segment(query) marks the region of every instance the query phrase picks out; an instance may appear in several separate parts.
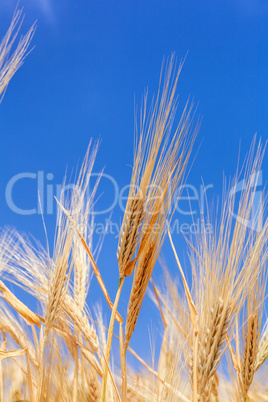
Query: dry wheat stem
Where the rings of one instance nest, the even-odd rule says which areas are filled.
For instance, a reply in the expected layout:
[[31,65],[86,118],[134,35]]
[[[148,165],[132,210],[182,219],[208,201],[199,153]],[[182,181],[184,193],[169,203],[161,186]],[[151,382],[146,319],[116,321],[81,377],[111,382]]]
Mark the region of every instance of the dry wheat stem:
[[121,367],[122,387],[122,402],[126,402],[127,400],[127,371],[125,354],[124,349],[124,339],[123,330],[123,326],[120,322],[119,331],[119,335],[120,355]]
[[[108,332],[106,348],[105,353],[105,361],[109,364],[110,355],[114,328],[116,314],[121,293],[124,282],[124,278],[123,278],[119,281],[119,285],[114,304],[110,320],[109,328]],[[103,367],[103,370],[104,374],[102,380],[102,390],[101,397],[103,402],[105,401],[106,388],[107,380],[107,374],[108,366],[106,363]]]
[[193,402],[197,402],[198,400],[198,388],[199,386],[198,379],[198,335],[197,322],[196,325],[195,323],[196,327],[193,330]]
[[[106,358],[105,354],[100,346],[102,353],[105,365],[106,365],[109,375],[110,375],[114,390],[115,390],[116,395],[119,402],[121,402],[121,398],[120,397],[119,392],[115,383],[111,370],[109,366],[109,364]],[[101,401],[102,400],[105,400],[105,394],[102,393]],[[104,396],[104,399],[103,398]]]
[[[164,380],[159,377],[159,374],[154,370],[138,355],[132,348],[128,346],[128,349],[127,349],[142,365],[152,374],[162,383],[164,384]],[[113,336],[114,337],[119,340],[121,339],[116,335],[114,333]],[[102,324],[102,328],[106,331],[108,332],[108,328],[105,328]],[[96,321],[92,320],[97,325],[101,325]],[[120,345],[121,347],[121,344]]]
[[[127,350],[143,365],[146,369],[158,379],[161,383],[166,385],[167,386],[169,385],[160,377],[158,373],[154,370],[138,355],[132,348],[128,346]],[[178,395],[182,400],[190,402],[189,401],[189,400],[181,394],[177,392]],[[121,341],[120,346],[121,348],[122,341],[117,335],[113,334],[113,337]],[[108,332],[108,328],[105,328],[102,324],[103,329]],[[96,323],[94,324],[100,325],[97,321],[93,321]],[[158,295],[162,297],[160,294]],[[125,356],[124,358],[125,361]],[[125,351],[124,354],[125,355]]]
[[[25,370],[18,360],[15,358],[13,358],[13,359],[16,364],[25,375],[28,379],[29,374],[28,374],[27,370]],[[32,385],[37,389],[37,384],[33,379],[32,381]]]
[[30,402],[34,402],[35,401],[33,388],[33,384],[31,368],[31,364],[28,349],[26,353],[27,363],[27,369],[28,379],[30,394]]

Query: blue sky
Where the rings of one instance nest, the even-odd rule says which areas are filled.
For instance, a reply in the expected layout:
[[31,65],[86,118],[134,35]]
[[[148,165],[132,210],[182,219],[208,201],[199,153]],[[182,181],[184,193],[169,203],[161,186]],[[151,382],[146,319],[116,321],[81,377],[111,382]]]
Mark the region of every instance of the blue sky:
[[[104,166],[106,174],[112,176],[121,188],[130,182],[133,149],[134,97],[139,106],[144,88],[148,87],[150,96],[157,91],[162,58],[175,52],[179,60],[188,53],[179,82],[179,112],[190,95],[198,104],[198,115],[202,116],[202,123],[194,151],[196,158],[187,181],[198,189],[202,182],[213,186],[207,195],[221,194],[223,171],[228,177],[235,173],[239,148],[241,143],[241,160],[245,156],[255,133],[265,141],[268,137],[268,3],[263,0],[175,1],[143,0],[82,0],[76,1],[20,0],[26,14],[22,29],[22,34],[37,19],[37,30],[32,43],[35,47],[11,82],[0,108],[0,158],[1,162],[0,181],[0,226],[9,225],[45,241],[41,217],[37,214],[28,216],[19,215],[10,210],[5,198],[5,188],[14,175],[25,172],[36,174],[40,171],[54,176],[50,181],[45,178],[45,184],[61,184],[67,168],[68,176],[85,154],[90,138],[102,139],[94,170],[98,173]],[[112,271],[118,272],[116,257],[117,239],[111,235],[106,237],[98,263],[112,299],[117,286],[117,281],[111,282]],[[133,341],[134,348],[144,356],[150,357],[148,328],[151,328],[151,317],[156,311],[151,302],[146,299]],[[37,206],[37,180],[23,180],[14,189],[14,201],[22,208],[29,209]],[[9,25],[17,0],[2,0],[0,6],[0,35],[3,36]],[[105,208],[110,202],[111,183],[103,181],[97,208]],[[101,301],[108,317],[108,311],[97,284],[93,279],[89,302]],[[48,232],[54,234],[55,213],[45,216]],[[185,242],[181,236],[174,240],[183,258],[186,258]],[[118,223],[123,214],[117,204],[113,212],[112,220]],[[126,311],[129,287],[127,285],[122,297],[121,310]],[[268,164],[265,157],[263,168],[263,179],[267,182]],[[158,264],[153,272],[157,282],[162,274]],[[165,257],[169,260],[170,247],[165,245]],[[159,328],[152,331],[155,335],[161,330],[160,319],[156,319]],[[109,216],[108,212],[97,219],[104,222]],[[175,272],[175,262],[170,258],[171,271]],[[198,204],[195,200],[192,208],[197,208]]]

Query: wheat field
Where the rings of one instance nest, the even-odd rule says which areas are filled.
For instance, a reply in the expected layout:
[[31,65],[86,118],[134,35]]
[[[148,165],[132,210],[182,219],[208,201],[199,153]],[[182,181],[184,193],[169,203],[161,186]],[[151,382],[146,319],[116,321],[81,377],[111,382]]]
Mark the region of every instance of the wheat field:
[[[268,401],[267,360],[268,354],[268,324],[262,319],[265,310],[268,225],[265,196],[252,225],[245,224],[251,218],[254,205],[252,194],[257,187],[256,175],[260,172],[266,146],[255,136],[241,168],[235,173],[232,181],[223,183],[222,198],[215,206],[209,205],[201,225],[213,227],[213,232],[202,232],[185,240],[184,246],[188,256],[190,275],[179,259],[175,241],[170,230],[174,211],[170,202],[174,194],[186,181],[195,142],[200,124],[195,115],[195,107],[190,101],[186,104],[176,126],[178,94],[178,80],[183,64],[172,54],[162,65],[158,92],[150,105],[145,97],[136,126],[129,194],[120,232],[117,251],[118,270],[110,270],[110,280],[119,284],[117,295],[109,295],[101,271],[93,256],[90,220],[98,183],[87,192],[99,146],[98,142],[91,141],[76,180],[77,191],[57,199],[58,211],[53,250],[11,228],[1,228],[0,235],[0,298],[0,401],[7,401],[192,401]],[[153,367],[133,350],[131,340],[147,292],[159,311],[162,327],[162,345]],[[23,63],[36,28],[34,24],[13,50],[21,24],[22,11],[17,9],[10,26],[0,45],[0,94],[2,100],[10,80]],[[109,327],[105,327],[101,307],[93,319],[88,295],[91,273],[97,278],[99,293],[104,295],[110,310]],[[168,243],[176,265],[177,278],[172,277],[172,267],[162,264],[164,280],[160,283],[153,280],[152,275],[164,241]],[[120,298],[123,286],[126,281],[132,284],[128,298],[127,315],[120,314]],[[32,299],[20,300],[10,289],[14,285],[23,289]],[[138,361],[142,369],[139,373],[127,363],[129,353]],[[242,192],[233,195],[230,191],[242,179],[244,184]],[[229,211],[237,204],[239,219],[234,220]],[[119,355],[113,353],[113,344],[118,344]]]

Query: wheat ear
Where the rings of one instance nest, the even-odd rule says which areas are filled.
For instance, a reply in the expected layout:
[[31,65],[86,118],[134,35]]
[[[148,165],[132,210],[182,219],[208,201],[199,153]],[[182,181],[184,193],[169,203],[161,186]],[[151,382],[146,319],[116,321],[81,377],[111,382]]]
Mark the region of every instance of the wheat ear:
[[140,258],[138,265],[137,270],[134,277],[130,296],[129,301],[126,324],[125,333],[125,351],[127,350],[131,337],[135,328],[138,317],[145,294],[148,282],[150,278],[153,264],[154,262],[154,255],[156,248],[156,243],[151,243],[146,251],[145,250]]
[[240,373],[240,390],[242,398],[247,398],[249,388],[253,380],[254,375],[255,371],[255,361],[257,348],[258,332],[258,314],[256,313],[251,315],[248,319],[247,327],[246,332],[245,346],[244,351],[243,361]]
[[131,275],[133,268],[133,264],[131,264],[131,260],[136,250],[142,221],[144,214],[143,212],[144,208],[144,198],[139,196],[139,192],[131,201],[129,206],[129,210],[125,212],[125,216],[122,227],[120,233],[119,241],[118,246],[117,256],[119,268],[120,278]]
[[204,321],[204,326],[200,332],[199,343],[198,381],[198,391],[201,396],[209,381],[215,373],[223,351],[222,348],[226,340],[226,336],[233,310],[233,306],[229,301],[225,302],[220,298],[215,301],[211,309],[211,314],[208,327]]

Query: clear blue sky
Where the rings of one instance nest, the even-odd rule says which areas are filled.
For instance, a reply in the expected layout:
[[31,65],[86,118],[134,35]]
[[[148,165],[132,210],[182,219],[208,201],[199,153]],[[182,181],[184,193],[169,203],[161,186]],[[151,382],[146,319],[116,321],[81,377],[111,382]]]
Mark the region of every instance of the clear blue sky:
[[[94,171],[97,172],[105,166],[105,172],[113,177],[121,187],[129,183],[133,151],[134,97],[139,105],[144,88],[149,87],[149,94],[156,93],[162,59],[174,51],[180,60],[189,51],[179,82],[180,104],[181,109],[190,94],[199,104],[198,113],[203,119],[195,151],[201,146],[187,181],[198,188],[202,182],[214,185],[209,194],[220,195],[223,171],[229,176],[236,172],[239,144],[241,140],[241,158],[245,156],[255,132],[266,141],[268,134],[268,2],[264,0],[220,0],[216,1],[170,0],[82,0],[76,1],[20,0],[26,14],[22,33],[37,19],[37,30],[33,40],[35,47],[11,82],[0,108],[0,226],[10,225],[44,240],[42,221],[40,215],[22,216],[12,212],[5,201],[5,188],[13,175],[25,172],[35,174],[39,171],[53,174],[53,179],[44,183],[54,185],[61,183],[67,167],[69,175],[83,157],[90,138],[103,138]],[[110,234],[105,240],[98,264],[113,299],[118,280],[112,281],[118,272],[116,257],[117,239]],[[151,302],[146,299],[133,341],[134,348],[144,356],[150,357],[148,329],[151,325],[151,317],[156,311]],[[37,207],[36,180],[20,181],[14,189],[14,201],[22,208],[33,208]],[[2,0],[0,4],[0,35],[3,36],[9,25],[17,0]],[[106,182],[101,187],[102,195],[96,208],[103,208],[109,204],[110,183]],[[89,302],[101,301],[106,315],[108,313],[97,284],[93,279]],[[45,216],[49,234],[53,234],[56,213]],[[117,223],[123,214],[117,204],[111,218]],[[126,312],[128,286],[122,298],[121,311]],[[263,168],[263,179],[267,181],[268,165],[266,157]],[[174,240],[181,251],[185,244],[181,237]],[[154,273],[156,280],[162,276],[159,264]],[[170,259],[171,270],[175,271],[175,262]],[[104,221],[110,214],[97,218]],[[171,248],[165,247],[168,254]]]

